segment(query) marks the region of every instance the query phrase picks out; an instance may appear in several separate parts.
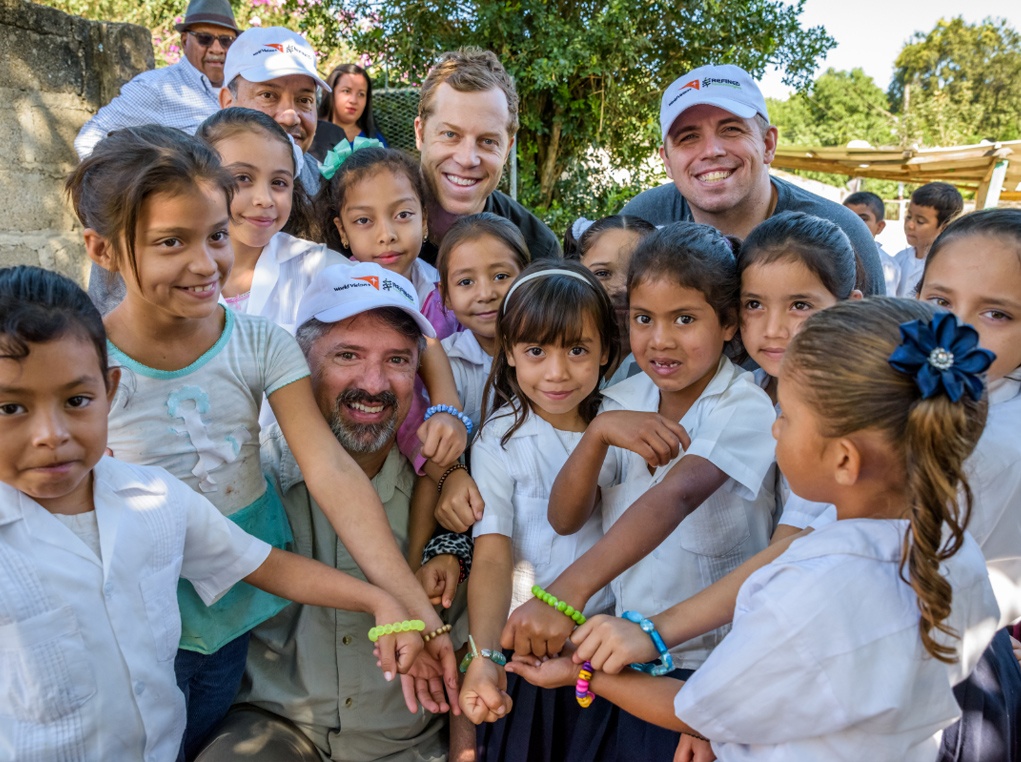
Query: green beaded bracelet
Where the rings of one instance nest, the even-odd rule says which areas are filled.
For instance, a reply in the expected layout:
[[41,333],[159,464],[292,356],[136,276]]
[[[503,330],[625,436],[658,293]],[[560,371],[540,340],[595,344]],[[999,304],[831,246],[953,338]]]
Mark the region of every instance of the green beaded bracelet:
[[368,632],[368,637],[371,642],[376,642],[379,637],[388,635],[414,631],[423,632],[426,624],[421,620],[404,620],[403,622],[372,627]]
[[532,590],[532,594],[536,597],[570,618],[579,626],[585,623],[586,619],[582,612],[577,610],[565,602],[558,599],[545,591],[538,585],[533,585]]
[[[506,666],[507,658],[502,652],[485,648],[479,650],[478,656],[490,660],[497,665],[502,667]],[[460,664],[459,671],[464,674],[475,657],[475,654],[469,650],[465,655]]]

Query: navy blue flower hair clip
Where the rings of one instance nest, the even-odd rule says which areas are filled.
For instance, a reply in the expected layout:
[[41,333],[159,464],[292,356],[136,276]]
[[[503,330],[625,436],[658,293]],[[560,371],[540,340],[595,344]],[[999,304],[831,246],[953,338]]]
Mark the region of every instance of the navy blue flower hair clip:
[[952,313],[942,312],[935,315],[931,321],[914,320],[900,325],[902,342],[890,356],[889,363],[896,371],[913,377],[924,400],[932,397],[942,389],[952,402],[958,402],[966,390],[973,400],[979,400],[984,390],[983,374],[995,359],[994,353],[978,347],[979,338],[977,332],[971,325],[960,323]]

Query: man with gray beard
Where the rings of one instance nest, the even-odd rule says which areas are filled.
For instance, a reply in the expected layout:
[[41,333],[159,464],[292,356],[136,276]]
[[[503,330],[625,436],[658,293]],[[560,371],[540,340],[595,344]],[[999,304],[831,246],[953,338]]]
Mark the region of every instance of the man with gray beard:
[[[444,718],[429,712],[409,713],[398,679],[388,682],[379,673],[366,632],[376,623],[366,614],[292,604],[253,631],[245,675],[234,709],[196,759],[200,762],[243,759],[270,762],[319,762],[324,759],[364,762],[381,759],[396,762],[438,762],[446,759],[446,742],[441,731]],[[308,361],[316,403],[339,440],[370,479],[384,507],[399,546],[407,549],[409,508],[416,474],[395,445],[396,432],[410,409],[424,336],[435,336],[433,328],[420,312],[412,283],[371,263],[327,267],[312,283],[300,304],[296,337]],[[363,579],[362,573],[313,499],[277,425],[265,430],[262,440],[263,469],[280,491],[294,534],[293,550]],[[446,711],[437,683],[427,690],[419,680],[417,699],[428,709]],[[450,568],[449,550],[442,550],[433,563]],[[449,549],[447,535],[436,544]],[[458,573],[458,561],[453,561],[454,580]],[[462,551],[471,554],[466,540]]]

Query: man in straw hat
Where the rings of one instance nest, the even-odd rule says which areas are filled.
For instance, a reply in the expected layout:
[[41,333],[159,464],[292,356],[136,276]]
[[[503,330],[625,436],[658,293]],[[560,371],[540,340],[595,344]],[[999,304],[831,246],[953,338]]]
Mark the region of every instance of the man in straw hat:
[[115,129],[151,123],[163,124],[193,134],[202,121],[220,108],[218,95],[223,82],[226,51],[240,32],[228,0],[190,0],[183,23],[175,24],[175,29],[181,33],[183,56],[179,62],[169,67],[143,72],[122,87],[120,95],[105,106],[81,129],[75,141],[75,149],[81,159],[89,155],[98,141]]

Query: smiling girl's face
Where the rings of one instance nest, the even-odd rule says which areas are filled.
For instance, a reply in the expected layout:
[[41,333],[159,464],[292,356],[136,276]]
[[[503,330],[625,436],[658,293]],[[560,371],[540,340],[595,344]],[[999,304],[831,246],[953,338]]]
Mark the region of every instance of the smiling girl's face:
[[995,381],[1015,371],[1021,364],[1021,255],[1015,241],[1001,236],[976,234],[956,236],[940,248],[937,255],[928,264],[918,298],[950,310],[961,320],[974,326],[979,334],[981,346],[995,353],[996,358],[988,372],[989,381]]
[[236,245],[261,250],[286,224],[291,212],[295,165],[291,148],[281,139],[271,136],[259,129],[246,132],[240,132],[218,141],[214,147],[220,155],[222,163],[235,179],[238,188],[232,201],[230,235]]
[[409,273],[420,252],[426,232],[422,203],[412,181],[405,175],[385,168],[353,182],[345,193],[340,215],[334,221],[344,246],[351,251],[352,258],[361,262],[375,262],[386,269],[410,279]]
[[446,303],[463,327],[471,331],[487,353],[492,355],[495,350],[496,322],[499,309],[504,297],[520,271],[517,256],[505,243],[491,235],[482,235],[476,238],[464,241],[449,251],[447,268]]
[[780,259],[775,261],[752,264],[743,271],[741,285],[741,339],[749,355],[769,376],[776,378],[788,344],[806,319],[817,311],[834,305],[838,300],[825,286],[816,274],[797,259]]

